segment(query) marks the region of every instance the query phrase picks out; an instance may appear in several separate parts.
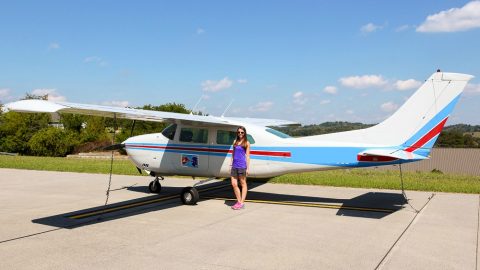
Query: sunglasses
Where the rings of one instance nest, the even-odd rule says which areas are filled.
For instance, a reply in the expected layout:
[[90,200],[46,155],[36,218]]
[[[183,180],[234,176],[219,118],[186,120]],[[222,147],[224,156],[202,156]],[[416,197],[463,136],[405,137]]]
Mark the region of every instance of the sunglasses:
[[237,134],[244,134],[244,132],[240,131],[238,131]]

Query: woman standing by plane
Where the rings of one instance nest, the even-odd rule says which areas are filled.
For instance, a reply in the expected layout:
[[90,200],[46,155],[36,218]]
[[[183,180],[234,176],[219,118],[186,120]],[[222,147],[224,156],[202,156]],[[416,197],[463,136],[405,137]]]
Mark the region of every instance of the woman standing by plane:
[[[247,193],[247,188],[246,177],[249,173],[250,153],[250,144],[247,139],[247,133],[245,127],[241,126],[237,128],[237,132],[236,139],[233,144],[233,150],[231,164],[231,183],[237,200],[236,204],[232,206],[232,209],[237,210],[243,209]],[[241,191],[238,185],[239,180],[241,185]]]

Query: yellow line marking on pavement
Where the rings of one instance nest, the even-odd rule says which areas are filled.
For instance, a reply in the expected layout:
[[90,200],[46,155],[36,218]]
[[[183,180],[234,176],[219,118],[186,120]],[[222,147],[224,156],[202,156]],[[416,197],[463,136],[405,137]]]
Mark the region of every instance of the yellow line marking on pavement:
[[[171,199],[178,198],[181,196],[179,195],[173,195],[165,197],[157,198],[149,200],[137,202],[135,203],[131,203],[119,206],[107,208],[85,213],[69,216],[67,216],[67,218],[76,219],[80,219],[89,217],[102,214],[109,213],[117,211],[131,208],[135,207],[142,206],[154,203],[159,202],[165,201]],[[199,190],[199,192],[203,192],[222,188],[229,186],[230,185],[220,185],[222,186],[217,186],[203,189]]]
[[[392,213],[396,211],[392,209],[376,208],[359,207],[347,206],[329,204],[319,203],[307,203],[303,202],[285,201],[258,200],[247,199],[246,202],[259,203],[269,204],[284,205],[299,206],[308,207],[327,208],[334,209],[353,210],[362,211],[379,212]],[[218,200],[236,201],[236,199],[216,197],[203,196],[202,198]]]

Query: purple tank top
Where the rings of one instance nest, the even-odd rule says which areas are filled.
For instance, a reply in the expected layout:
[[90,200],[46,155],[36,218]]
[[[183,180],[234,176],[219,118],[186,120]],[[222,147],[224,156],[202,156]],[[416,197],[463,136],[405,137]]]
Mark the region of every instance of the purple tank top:
[[242,146],[238,145],[234,145],[234,147],[233,152],[234,150],[233,158],[233,162],[232,167],[235,168],[247,168],[246,156],[246,152],[245,150]]

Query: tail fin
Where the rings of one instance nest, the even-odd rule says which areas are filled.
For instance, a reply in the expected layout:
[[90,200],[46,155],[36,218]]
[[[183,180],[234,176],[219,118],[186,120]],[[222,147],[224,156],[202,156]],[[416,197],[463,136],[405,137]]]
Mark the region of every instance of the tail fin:
[[309,139],[319,139],[331,141],[357,143],[375,146],[374,145],[402,147],[405,152],[414,152],[419,155],[427,156],[459,98],[469,80],[474,77],[470,75],[455,73],[445,73],[439,71],[430,76],[425,82],[394,114],[384,121],[377,125],[366,129],[350,131],[309,137]]
[[436,72],[415,92],[399,110],[386,120],[375,127],[377,131],[383,133],[388,131],[393,138],[392,142],[403,147],[406,152],[414,152],[419,155],[428,156],[429,153],[459,99],[461,94],[468,82],[473,76],[464,74]]

